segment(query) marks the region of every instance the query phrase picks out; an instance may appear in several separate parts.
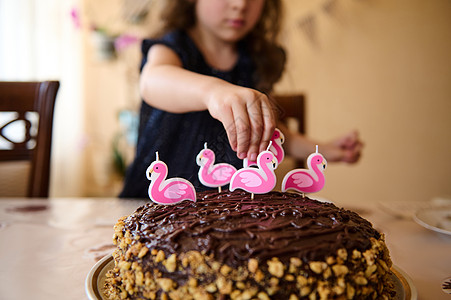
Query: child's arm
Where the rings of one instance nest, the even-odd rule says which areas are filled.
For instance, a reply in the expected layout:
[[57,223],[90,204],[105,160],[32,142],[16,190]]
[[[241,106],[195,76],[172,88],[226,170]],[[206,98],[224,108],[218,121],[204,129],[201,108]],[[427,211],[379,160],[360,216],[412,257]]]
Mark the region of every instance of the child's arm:
[[277,125],[282,131],[286,138],[284,148],[289,155],[299,159],[305,160],[308,156],[310,154],[315,151],[316,145],[319,145],[319,150],[329,162],[341,162],[354,163],[358,161],[360,157],[363,144],[360,140],[357,131],[352,131],[338,138],[327,143],[319,143],[309,139],[301,134],[290,132],[286,126],[281,123]]
[[169,48],[163,45],[155,45],[149,49],[148,60],[143,68],[140,80],[140,89],[141,95],[146,102],[152,106],[169,112],[180,113],[208,110],[212,116],[222,122],[226,130],[231,146],[237,153],[238,157],[242,159],[246,157],[254,161],[258,153],[266,149],[275,128],[276,122],[271,102],[266,95],[255,90],[234,85],[217,78],[196,73],[183,69],[181,61],[177,54]]

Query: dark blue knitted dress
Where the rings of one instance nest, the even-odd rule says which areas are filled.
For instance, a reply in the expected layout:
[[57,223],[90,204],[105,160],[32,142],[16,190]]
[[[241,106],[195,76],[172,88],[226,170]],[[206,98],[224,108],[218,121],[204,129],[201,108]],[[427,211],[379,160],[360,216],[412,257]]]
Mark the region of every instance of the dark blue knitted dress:
[[[139,134],[135,159],[127,171],[123,189],[119,197],[136,198],[148,198],[148,188],[150,183],[145,174],[147,168],[155,159],[155,152],[158,151],[160,159],[167,164],[169,173],[167,178],[176,177],[181,177],[190,181],[198,191],[207,189],[199,181],[197,176],[199,167],[196,163],[196,156],[203,149],[205,141],[216,154],[216,163],[225,162],[232,164],[237,168],[242,168],[242,160],[238,159],[235,152],[231,148],[223,124],[210,116],[208,111],[195,112],[180,114],[171,113],[151,107],[143,101],[140,112]],[[214,76],[234,84],[251,88],[255,86],[253,76],[255,68],[244,44],[239,44],[239,60],[233,69],[225,72],[217,70],[208,65],[201,53],[187,34],[183,31],[175,31],[165,35],[161,40],[144,40],[142,46],[143,61],[141,67],[146,63],[148,51],[152,45],[159,43],[168,46],[178,54],[183,64],[183,68],[200,74]]]

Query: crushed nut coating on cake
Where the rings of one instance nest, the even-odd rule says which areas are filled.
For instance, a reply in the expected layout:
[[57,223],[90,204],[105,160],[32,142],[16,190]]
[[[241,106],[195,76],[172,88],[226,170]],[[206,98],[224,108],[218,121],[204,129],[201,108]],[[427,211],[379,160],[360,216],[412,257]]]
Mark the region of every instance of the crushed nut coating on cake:
[[249,193],[241,191],[219,193],[210,191],[199,193],[197,202],[186,201],[172,206],[157,205],[150,202],[137,209],[132,215],[120,219],[115,227],[114,242],[118,247],[113,254],[116,267],[107,274],[106,295],[111,299],[317,299],[393,299],[394,291],[390,268],[391,261],[382,235],[375,230],[370,223],[353,212],[339,208],[332,204],[309,199],[298,194],[273,192],[256,196],[252,201]]

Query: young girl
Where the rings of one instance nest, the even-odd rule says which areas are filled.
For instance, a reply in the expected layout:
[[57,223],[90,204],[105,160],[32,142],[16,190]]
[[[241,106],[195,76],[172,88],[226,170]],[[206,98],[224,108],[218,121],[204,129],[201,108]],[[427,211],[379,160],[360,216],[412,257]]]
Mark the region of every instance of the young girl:
[[[124,188],[120,196],[147,198],[148,181],[145,172],[150,163],[155,160],[155,151],[159,152],[159,158],[168,165],[168,177],[182,177],[191,181],[198,191],[204,189],[197,177],[198,167],[194,159],[205,143],[216,153],[216,162],[227,162],[238,168],[242,167],[242,159],[255,160],[259,152],[267,148],[270,139],[276,126],[283,131],[287,141],[284,145],[287,154],[304,159],[313,151],[316,143],[298,134],[292,134],[277,122],[274,106],[268,94],[281,75],[285,64],[285,53],[276,41],[280,26],[281,0],[170,0],[162,8],[162,26],[158,39],[144,40],[142,45],[143,59],[141,70],[140,90],[143,100],[140,115],[139,135],[135,160],[127,171]],[[320,145],[321,151],[329,161],[356,162],[360,154],[361,144],[356,133],[352,132],[328,144]]]

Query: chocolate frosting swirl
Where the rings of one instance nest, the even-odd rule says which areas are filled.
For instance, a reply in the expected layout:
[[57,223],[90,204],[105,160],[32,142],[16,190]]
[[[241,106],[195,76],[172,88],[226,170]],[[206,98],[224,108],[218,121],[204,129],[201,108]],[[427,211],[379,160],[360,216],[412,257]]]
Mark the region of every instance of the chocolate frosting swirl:
[[377,239],[381,236],[370,223],[355,213],[338,207],[330,203],[324,203],[304,197],[298,194],[274,192],[256,196],[252,201],[248,192],[240,191],[218,193],[213,191],[198,193],[197,203],[187,201],[171,206],[156,205],[150,202],[142,206],[125,220],[125,229],[130,231],[134,236],[139,236],[139,241],[151,249],[163,250],[166,255],[194,250],[203,251],[208,255],[213,254],[216,260],[235,267],[247,262],[250,257],[265,260],[277,257],[284,262],[288,262],[290,257],[299,257],[305,262],[313,260],[323,260],[328,256],[333,255],[341,248],[364,251],[370,248],[370,236]]

